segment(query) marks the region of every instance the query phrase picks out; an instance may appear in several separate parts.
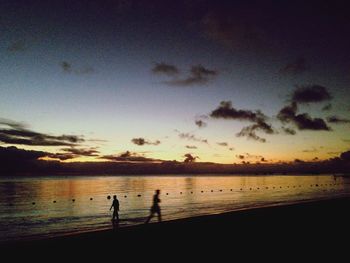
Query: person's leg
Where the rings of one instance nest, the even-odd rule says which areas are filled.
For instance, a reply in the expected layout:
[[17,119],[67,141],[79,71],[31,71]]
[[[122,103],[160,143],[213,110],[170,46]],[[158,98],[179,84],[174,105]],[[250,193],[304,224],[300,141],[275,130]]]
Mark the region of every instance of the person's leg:
[[151,212],[145,223],[149,223],[149,222],[153,216],[153,214],[155,213]]
[[161,222],[162,221],[161,216],[161,211],[159,208],[158,213],[158,221]]

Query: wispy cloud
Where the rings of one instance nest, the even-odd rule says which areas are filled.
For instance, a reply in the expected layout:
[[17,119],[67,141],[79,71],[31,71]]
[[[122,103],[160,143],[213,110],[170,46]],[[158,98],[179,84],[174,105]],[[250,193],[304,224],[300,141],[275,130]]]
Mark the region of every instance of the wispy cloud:
[[181,132],[177,130],[173,130],[179,135],[177,136],[181,139],[185,139],[190,141],[194,141],[203,143],[208,144],[208,140],[206,139],[200,138],[191,133],[187,133]]
[[346,124],[350,123],[350,119],[342,118],[341,118],[337,116],[331,116],[327,118],[327,122],[334,124]]
[[24,145],[39,146],[75,146],[85,141],[82,136],[72,135],[63,135],[55,136],[41,133],[37,132],[27,129],[20,123],[18,123],[4,119],[0,119],[0,127],[4,126],[7,128],[0,128],[0,142],[8,144]]
[[158,140],[157,140],[153,142],[148,140],[141,137],[139,138],[134,138],[130,141],[133,143],[140,146],[147,145],[155,145],[155,146],[160,144],[161,142]]
[[179,74],[179,70],[178,69],[175,65],[167,64],[163,62],[159,63],[156,63],[154,67],[152,68],[152,72],[156,74],[164,74],[171,77],[175,76]]
[[292,95],[292,102],[301,103],[317,103],[327,101],[332,99],[332,96],[324,86],[316,85],[307,85],[305,86],[297,86]]
[[300,74],[304,72],[309,68],[306,62],[305,58],[302,57],[297,59],[296,60],[289,63],[283,67],[280,71],[280,73],[284,74],[288,74],[295,75]]
[[139,163],[158,162],[162,162],[162,160],[150,158],[144,156],[134,152],[127,151],[116,155],[105,155],[99,158],[111,161],[120,162],[132,162]]

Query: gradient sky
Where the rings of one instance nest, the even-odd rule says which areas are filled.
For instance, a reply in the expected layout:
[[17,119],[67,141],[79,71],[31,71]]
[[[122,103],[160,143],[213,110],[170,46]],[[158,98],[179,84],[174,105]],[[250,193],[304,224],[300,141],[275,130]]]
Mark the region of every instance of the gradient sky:
[[[77,156],[66,161],[104,160],[100,156],[119,156],[127,151],[136,156],[165,160],[184,160],[187,153],[199,157],[198,161],[225,163],[241,162],[240,155],[245,156],[243,160],[275,162],[281,161],[328,159],[348,150],[350,145],[350,31],[349,4],[345,1],[211,1],[200,0],[178,1],[23,1],[0,1],[0,109],[0,129],[13,129],[8,123],[20,123],[23,129],[53,136],[68,135],[82,136],[84,140],[70,147],[75,149],[96,150],[98,156]],[[259,109],[264,115],[264,120],[274,129],[270,134],[258,129],[253,133],[267,141],[236,135],[245,127],[256,124],[257,120],[237,118],[215,118],[211,114],[224,101],[231,101],[234,109],[255,112]],[[295,121],[283,122],[277,117],[281,108],[297,103],[297,114],[307,114],[312,119],[321,117],[328,129],[298,126]],[[0,136],[0,145],[58,153],[67,147],[8,143]],[[304,93],[322,91],[326,96],[303,100],[295,99],[297,92]],[[132,138],[142,138],[150,144],[138,145],[132,142]],[[283,133],[282,126],[295,130],[294,136]],[[201,119],[205,127],[195,125]],[[200,71],[192,74],[191,69]]]

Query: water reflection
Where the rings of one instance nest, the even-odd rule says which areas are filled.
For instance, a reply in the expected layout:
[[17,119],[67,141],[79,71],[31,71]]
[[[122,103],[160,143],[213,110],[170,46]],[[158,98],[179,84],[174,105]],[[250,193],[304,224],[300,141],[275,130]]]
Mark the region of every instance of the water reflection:
[[111,227],[110,220],[113,214],[109,210],[111,203],[107,196],[118,195],[120,204],[120,226],[143,223],[149,214],[149,209],[154,191],[160,188],[162,193],[162,214],[163,220],[167,220],[200,215],[218,213],[244,208],[280,203],[337,196],[349,193],[349,180],[339,176],[335,181],[333,176],[192,176],[139,176],[119,177],[98,176],[94,177],[60,177],[0,179],[0,227],[1,239],[12,239],[20,237],[45,236],[56,235],[62,233]]

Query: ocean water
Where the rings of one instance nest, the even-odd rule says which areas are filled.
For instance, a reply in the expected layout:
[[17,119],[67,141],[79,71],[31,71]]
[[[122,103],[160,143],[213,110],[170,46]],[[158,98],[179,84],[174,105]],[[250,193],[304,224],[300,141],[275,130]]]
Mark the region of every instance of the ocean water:
[[[88,176],[56,177],[52,176],[42,177],[0,177],[0,242],[28,239],[35,239],[70,234],[79,232],[92,231],[112,228],[111,219],[112,213],[109,209],[113,201],[106,198],[117,194],[120,205],[120,227],[144,223],[149,214],[153,194],[156,189],[160,189],[161,208],[163,220],[171,220],[196,216],[214,214],[243,209],[299,202],[350,195],[350,178],[330,175],[314,176],[288,176],[284,175],[264,176],[226,176],[214,175],[188,176],[184,175],[168,176],[152,176]],[[154,217],[150,222],[156,222],[158,218]]]

